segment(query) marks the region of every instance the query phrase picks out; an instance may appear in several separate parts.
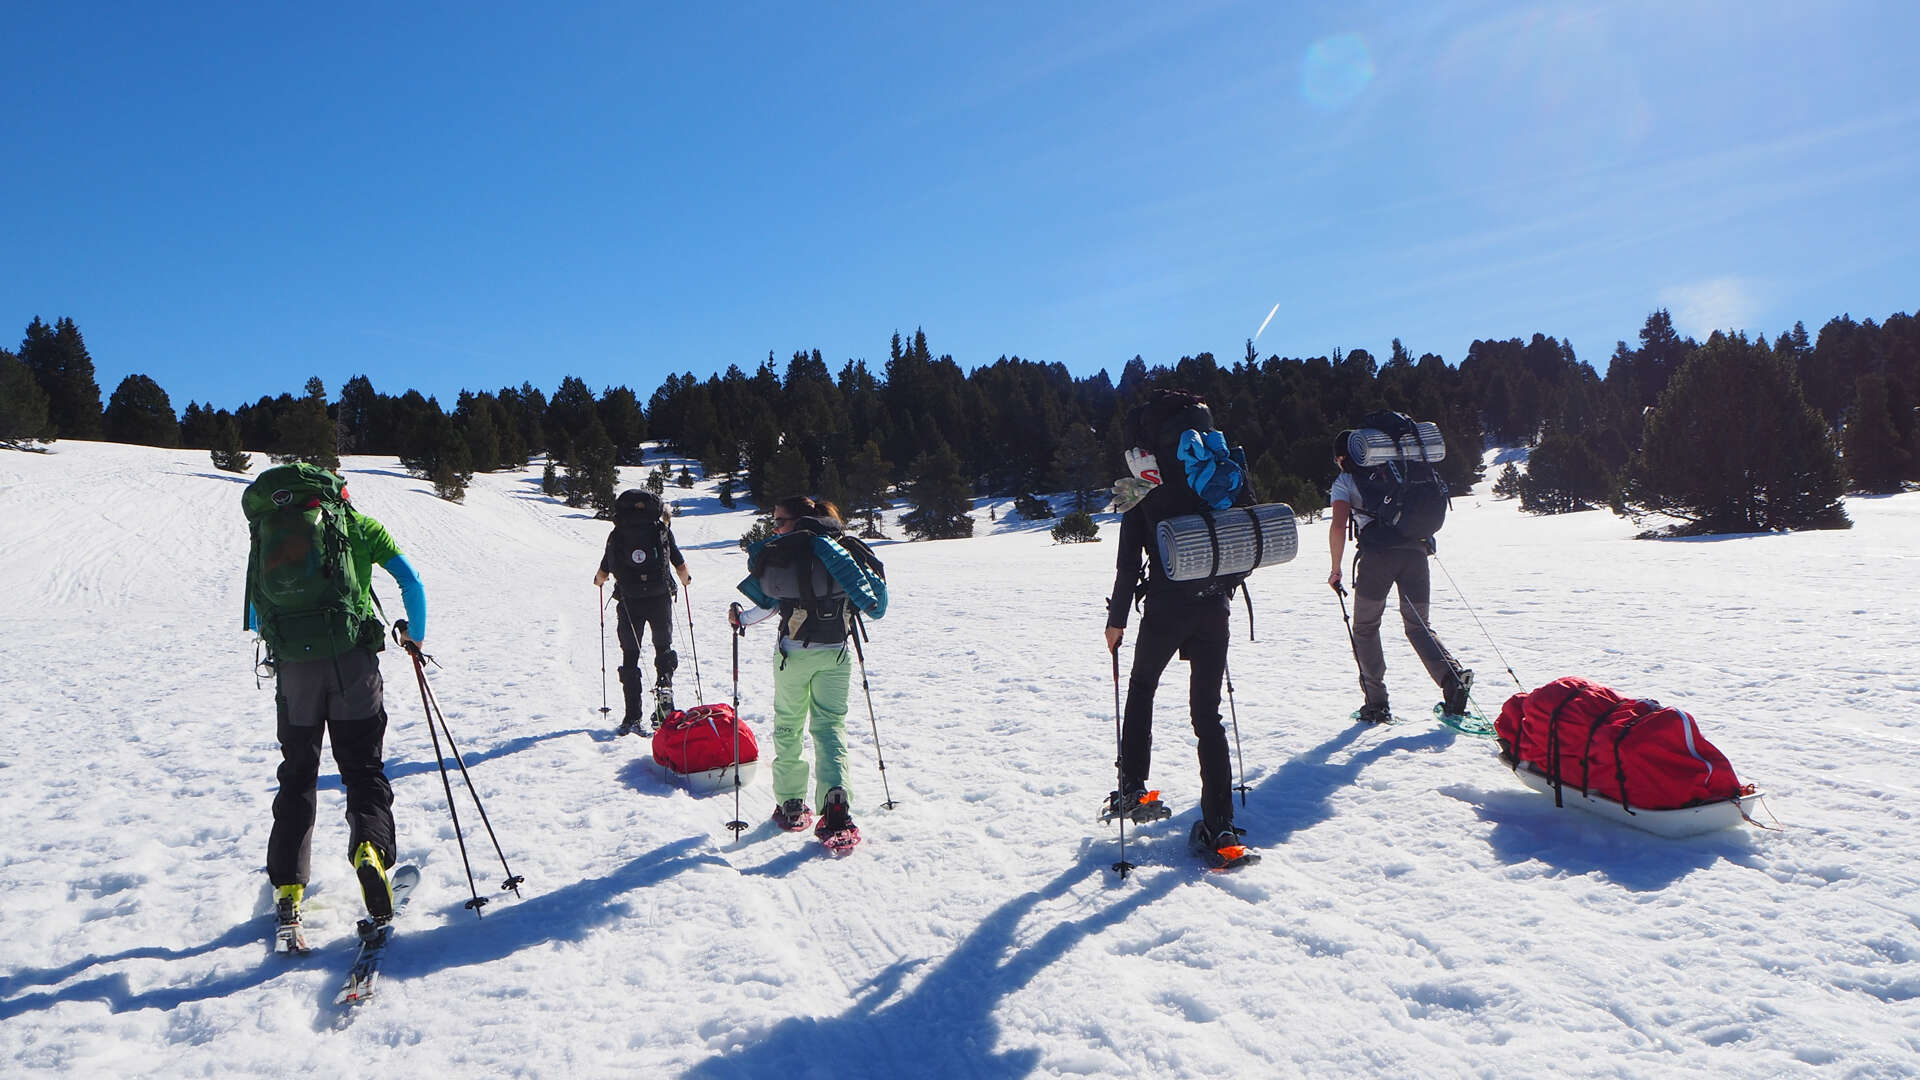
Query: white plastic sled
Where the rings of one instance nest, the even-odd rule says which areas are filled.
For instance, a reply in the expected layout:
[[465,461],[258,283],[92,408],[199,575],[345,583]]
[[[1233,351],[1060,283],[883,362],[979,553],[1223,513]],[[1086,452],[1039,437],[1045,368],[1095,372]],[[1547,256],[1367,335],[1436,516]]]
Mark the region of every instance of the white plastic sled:
[[686,773],[680,772],[656,761],[659,771],[672,782],[687,788],[694,796],[731,791],[735,785],[735,772],[740,771],[739,784],[744,787],[751,784],[757,773],[758,760],[747,762],[740,766],[730,765],[708,770]]
[[[1678,838],[1704,834],[1753,821],[1746,804],[1758,805],[1762,795],[1758,790],[1722,801],[1671,810],[1627,809],[1617,802],[1597,793],[1583,794],[1578,786],[1562,784],[1562,804],[1660,836]],[[1516,776],[1531,788],[1552,798],[1553,782],[1530,762],[1521,761],[1514,771]]]

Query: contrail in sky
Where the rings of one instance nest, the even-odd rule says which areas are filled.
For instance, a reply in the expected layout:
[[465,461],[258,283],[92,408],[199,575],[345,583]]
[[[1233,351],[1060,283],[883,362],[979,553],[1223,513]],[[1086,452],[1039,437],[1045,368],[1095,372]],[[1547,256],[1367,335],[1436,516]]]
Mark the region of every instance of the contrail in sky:
[[1277,301],[1273,308],[1264,320],[1254,336],[1252,340],[1256,341],[1260,335],[1264,330],[1276,313],[1280,305]]

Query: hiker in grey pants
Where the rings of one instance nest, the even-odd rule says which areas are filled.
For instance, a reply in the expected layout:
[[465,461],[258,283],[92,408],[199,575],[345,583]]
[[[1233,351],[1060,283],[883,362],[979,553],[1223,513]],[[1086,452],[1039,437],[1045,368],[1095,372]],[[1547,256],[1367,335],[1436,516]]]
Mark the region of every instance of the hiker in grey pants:
[[[1355,571],[1352,629],[1364,700],[1358,719],[1374,722],[1390,720],[1381,632],[1388,590],[1397,590],[1405,634],[1436,686],[1442,690],[1448,713],[1464,712],[1472,673],[1462,670],[1432,630],[1429,618],[1430,582],[1428,541],[1416,540],[1379,548],[1360,542]],[[1363,533],[1370,519],[1344,449],[1345,431],[1336,443],[1335,461],[1341,470],[1331,490],[1332,519],[1329,536],[1331,563],[1328,585],[1339,588],[1342,581],[1341,563],[1351,520],[1354,534]]]

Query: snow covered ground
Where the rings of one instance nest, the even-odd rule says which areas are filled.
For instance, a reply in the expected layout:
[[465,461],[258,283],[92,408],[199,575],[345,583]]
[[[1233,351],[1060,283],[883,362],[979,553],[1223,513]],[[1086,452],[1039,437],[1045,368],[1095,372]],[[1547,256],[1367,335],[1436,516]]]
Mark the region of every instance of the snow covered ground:
[[[735,840],[731,796],[695,797],[662,782],[639,739],[614,739],[602,721],[599,595],[590,582],[607,526],[539,495],[536,472],[477,476],[464,506],[442,502],[388,459],[349,459],[354,501],[389,527],[427,582],[436,691],[523,890],[473,914],[409,665],[385,654],[400,845],[426,877],[391,953],[381,997],[349,1017],[333,1006],[355,915],[337,779],[323,774],[313,902],[317,951],[296,961],[270,955],[264,856],[275,770],[271,686],[256,688],[242,612],[241,479],[212,470],[203,453],[63,442],[49,454],[0,453],[0,824],[0,1056],[13,1076],[349,1075],[806,1077],[1920,1075],[1920,632],[1920,495],[1849,501],[1853,531],[1647,543],[1606,512],[1534,520],[1484,497],[1459,500],[1443,536],[1434,620],[1451,648],[1480,672],[1479,704],[1491,712],[1516,687],[1575,673],[1691,709],[1784,826],[1666,841],[1554,806],[1517,783],[1486,743],[1431,725],[1360,728],[1346,719],[1359,697],[1338,604],[1325,585],[1324,523],[1303,525],[1300,559],[1254,576],[1256,642],[1236,606],[1232,675],[1249,799],[1239,818],[1266,861],[1230,875],[1203,874],[1184,852],[1199,787],[1177,662],[1163,683],[1154,778],[1177,815],[1128,837],[1134,877],[1114,877],[1115,830],[1093,820],[1113,777],[1113,682],[1100,636],[1115,524],[1100,545],[1053,546],[1044,527],[986,517],[974,541],[883,545],[894,601],[866,653],[894,810],[885,811],[864,701],[853,699],[861,849],[843,861],[771,826],[764,770],[741,808],[754,827]],[[730,696],[725,609],[745,563],[735,543],[751,520],[696,489],[676,527],[689,559],[703,698]],[[740,653],[742,713],[768,736],[773,638],[763,626]],[[1389,637],[1390,685],[1402,710],[1419,714],[1436,698],[1408,647]],[[461,815],[483,892],[504,876],[476,817]],[[685,645],[680,701],[699,696]]]

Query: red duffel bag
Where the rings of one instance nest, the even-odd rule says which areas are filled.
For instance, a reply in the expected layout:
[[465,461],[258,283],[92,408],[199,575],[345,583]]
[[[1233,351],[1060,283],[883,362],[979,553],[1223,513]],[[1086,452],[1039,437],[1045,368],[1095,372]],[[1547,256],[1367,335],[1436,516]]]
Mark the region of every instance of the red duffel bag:
[[736,726],[738,733],[738,764],[758,761],[757,743],[750,727],[736,719],[732,706],[722,703],[699,706],[670,714],[653,735],[652,754],[656,762],[676,772],[689,774],[728,768],[735,764]]
[[1630,809],[1668,810],[1731,799],[1741,794],[1742,786],[1727,758],[1704,737],[1691,714],[1647,700],[1629,699],[1604,686],[1579,677],[1566,677],[1508,699],[1496,722],[1496,735],[1508,764],[1527,763],[1557,786],[1570,787],[1606,797]]

